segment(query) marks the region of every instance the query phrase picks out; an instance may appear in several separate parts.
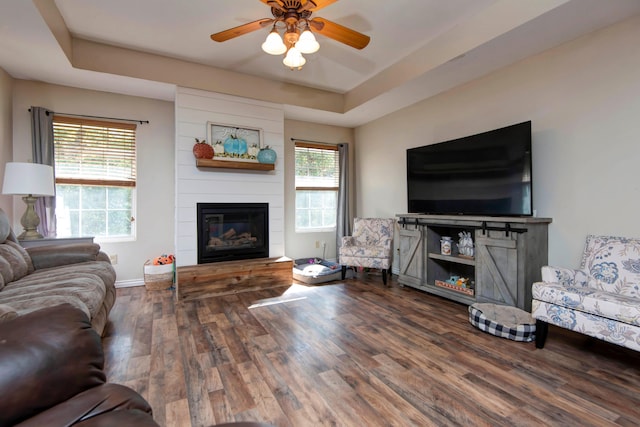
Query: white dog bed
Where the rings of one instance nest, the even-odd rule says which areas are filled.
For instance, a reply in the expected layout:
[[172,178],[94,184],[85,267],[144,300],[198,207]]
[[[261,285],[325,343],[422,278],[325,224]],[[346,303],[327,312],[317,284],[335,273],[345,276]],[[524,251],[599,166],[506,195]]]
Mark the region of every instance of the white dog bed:
[[317,258],[302,258],[294,261],[293,274],[294,279],[307,284],[318,284],[341,279],[341,265],[336,263]]

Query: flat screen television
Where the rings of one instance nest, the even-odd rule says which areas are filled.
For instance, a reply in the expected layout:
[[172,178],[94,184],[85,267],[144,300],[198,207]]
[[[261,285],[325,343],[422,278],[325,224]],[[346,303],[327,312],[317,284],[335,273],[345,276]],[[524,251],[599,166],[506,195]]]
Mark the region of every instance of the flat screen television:
[[409,213],[496,216],[532,216],[531,120],[498,129],[449,141],[413,148],[407,150],[407,174],[408,208]]

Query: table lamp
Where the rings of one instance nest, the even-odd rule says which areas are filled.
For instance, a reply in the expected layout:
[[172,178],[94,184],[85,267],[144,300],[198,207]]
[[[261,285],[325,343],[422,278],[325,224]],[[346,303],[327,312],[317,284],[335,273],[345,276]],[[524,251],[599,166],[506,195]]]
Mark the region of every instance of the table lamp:
[[40,239],[44,237],[36,230],[41,221],[35,210],[34,206],[39,196],[51,196],[55,195],[53,166],[33,163],[8,162],[5,166],[5,172],[2,191],[3,194],[12,195],[24,195],[22,199],[28,207],[21,219],[21,223],[25,231],[17,237],[21,240],[29,240]]

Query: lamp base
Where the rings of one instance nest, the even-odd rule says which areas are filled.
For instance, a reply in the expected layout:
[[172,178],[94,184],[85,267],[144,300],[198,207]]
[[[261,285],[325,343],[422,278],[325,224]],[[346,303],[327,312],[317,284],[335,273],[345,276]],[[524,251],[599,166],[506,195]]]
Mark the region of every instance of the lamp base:
[[27,208],[21,219],[21,224],[25,230],[18,236],[18,240],[32,240],[41,239],[44,237],[37,230],[37,228],[40,223],[40,219],[35,210],[35,204],[38,198],[31,195],[21,197],[27,206]]
[[26,230],[18,236],[17,237],[18,240],[35,240],[44,238],[44,236],[38,232],[33,230]]

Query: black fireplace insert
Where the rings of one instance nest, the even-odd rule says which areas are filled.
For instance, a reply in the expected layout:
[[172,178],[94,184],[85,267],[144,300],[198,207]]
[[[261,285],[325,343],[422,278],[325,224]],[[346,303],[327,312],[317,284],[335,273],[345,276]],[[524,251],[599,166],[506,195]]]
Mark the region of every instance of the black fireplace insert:
[[198,264],[235,260],[269,257],[269,237],[268,203],[197,203],[198,250]]

